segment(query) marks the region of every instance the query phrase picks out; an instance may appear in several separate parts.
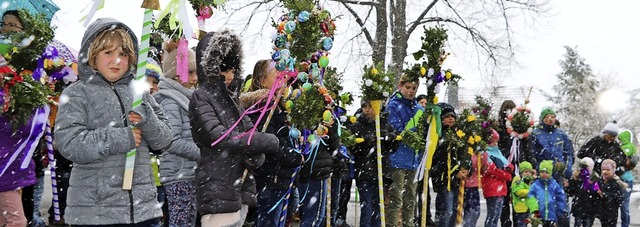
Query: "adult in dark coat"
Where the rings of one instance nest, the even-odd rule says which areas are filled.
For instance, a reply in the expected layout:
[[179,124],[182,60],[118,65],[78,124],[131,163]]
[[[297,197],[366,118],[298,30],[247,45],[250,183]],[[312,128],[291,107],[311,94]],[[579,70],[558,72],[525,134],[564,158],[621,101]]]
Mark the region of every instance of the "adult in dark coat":
[[[256,205],[254,177],[248,174],[244,175],[245,170],[252,171],[259,167],[264,161],[264,154],[272,154],[279,149],[278,139],[275,135],[258,132],[254,133],[250,144],[247,137],[235,138],[239,134],[250,130],[253,125],[248,117],[241,118],[241,111],[228,88],[229,83],[233,80],[235,74],[241,74],[242,53],[241,40],[237,34],[225,30],[207,33],[198,44],[196,54],[197,71],[199,87],[192,95],[189,106],[189,114],[191,121],[193,139],[200,149],[200,156],[196,171],[197,196],[199,214],[203,215],[202,219],[202,226],[214,225],[221,225],[238,226],[244,221],[248,207]],[[233,125],[240,119],[235,128]]]
[[615,122],[608,122],[599,135],[594,137],[579,149],[577,156],[579,158],[590,157],[595,161],[594,170],[596,173],[601,174],[601,164],[606,159],[611,159],[616,162],[617,169],[616,170],[616,174],[621,175],[624,173],[624,167],[626,163],[626,156],[616,141],[617,135],[619,130]]

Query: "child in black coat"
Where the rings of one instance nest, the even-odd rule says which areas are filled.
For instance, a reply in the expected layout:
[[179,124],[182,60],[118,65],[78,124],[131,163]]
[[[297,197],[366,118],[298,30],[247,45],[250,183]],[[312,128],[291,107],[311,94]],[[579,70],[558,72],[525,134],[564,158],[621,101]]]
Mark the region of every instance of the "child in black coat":
[[603,227],[616,226],[618,215],[618,211],[624,197],[624,192],[626,185],[615,175],[616,163],[610,159],[605,159],[601,165],[601,169],[602,177],[599,182],[600,188],[598,192],[601,199],[600,220]]

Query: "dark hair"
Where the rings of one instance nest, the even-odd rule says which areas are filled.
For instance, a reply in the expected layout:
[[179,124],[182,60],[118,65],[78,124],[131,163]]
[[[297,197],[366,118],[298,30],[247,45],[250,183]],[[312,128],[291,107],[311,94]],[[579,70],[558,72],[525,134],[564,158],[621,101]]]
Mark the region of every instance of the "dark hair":
[[502,104],[499,111],[499,115],[500,119],[506,118],[506,111],[510,109],[512,109],[516,107],[516,104],[511,100],[505,100]]
[[18,10],[8,10],[3,13],[2,18],[7,15],[12,15],[16,17],[20,23],[20,24],[23,28],[25,25],[22,19]]
[[427,99],[427,95],[421,94],[416,97],[416,101],[418,102],[423,99]]
[[267,70],[269,69],[270,64],[271,60],[269,59],[262,59],[264,60],[260,60],[255,64],[252,75],[252,80],[251,85],[248,90],[249,91],[255,91],[263,88],[262,83],[268,74]]

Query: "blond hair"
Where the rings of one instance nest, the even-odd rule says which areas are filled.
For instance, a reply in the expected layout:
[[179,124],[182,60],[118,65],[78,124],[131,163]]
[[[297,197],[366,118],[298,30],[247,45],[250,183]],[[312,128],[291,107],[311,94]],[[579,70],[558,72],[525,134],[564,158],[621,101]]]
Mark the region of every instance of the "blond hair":
[[114,29],[108,29],[99,33],[93,40],[90,45],[88,51],[89,59],[88,63],[92,68],[96,69],[95,61],[98,53],[106,49],[112,48],[116,45],[119,44],[124,52],[130,58],[128,63],[129,67],[127,71],[134,67],[137,60],[137,56],[134,48],[133,41],[130,34],[126,30],[122,28],[116,28]]
[[410,77],[408,74],[404,73],[403,73],[400,78],[399,83],[400,87],[401,86],[408,82],[413,83],[414,83],[418,84],[419,80],[416,78]]
[[255,64],[252,75],[252,80],[250,88],[249,86],[249,91],[253,91],[262,89],[264,88],[262,84],[262,83],[268,75],[269,73],[270,66],[272,61],[268,59],[263,59],[265,60],[260,60]]

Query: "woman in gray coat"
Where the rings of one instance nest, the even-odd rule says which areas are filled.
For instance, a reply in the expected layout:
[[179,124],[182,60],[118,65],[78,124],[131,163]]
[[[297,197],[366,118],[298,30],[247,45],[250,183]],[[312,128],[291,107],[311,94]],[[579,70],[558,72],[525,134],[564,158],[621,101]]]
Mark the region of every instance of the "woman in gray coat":
[[[92,23],[85,32],[80,49],[78,67],[79,80],[68,87],[62,92],[55,130],[55,143],[62,155],[74,163],[70,178],[65,220],[70,225],[101,225],[105,226],[119,224],[126,226],[156,226],[162,213],[156,197],[156,191],[149,162],[149,146],[153,149],[162,149],[171,143],[171,131],[162,110],[152,97],[147,92],[140,107],[132,109],[134,92],[132,84],[138,50],[137,39],[131,29],[122,23],[110,18],[101,18]],[[123,179],[127,154],[133,147],[137,149],[135,161],[132,186],[130,190],[123,190]],[[130,124],[136,127],[132,131]]]
[[195,226],[197,210],[196,205],[196,193],[195,174],[196,162],[200,155],[200,150],[194,142],[192,137],[190,121],[188,113],[189,99],[197,81],[195,57],[195,53],[190,49],[188,53],[188,80],[183,82],[176,73],[176,54],[177,50],[169,45],[165,45],[165,57],[163,63],[163,77],[160,77],[159,90],[154,96],[163,109],[169,121],[173,134],[171,145],[163,150],[159,171],[160,179],[166,190],[168,206],[169,226]]

